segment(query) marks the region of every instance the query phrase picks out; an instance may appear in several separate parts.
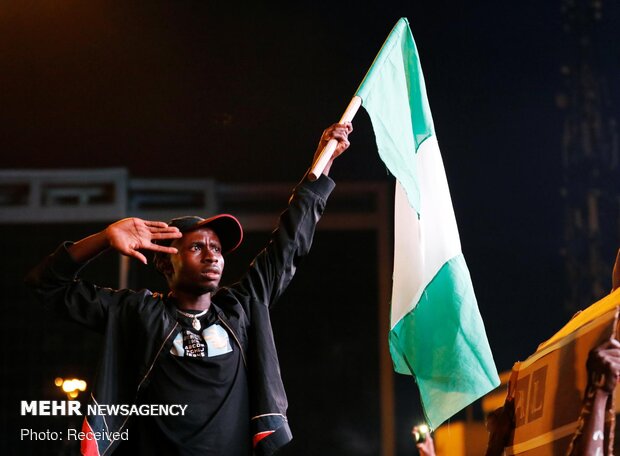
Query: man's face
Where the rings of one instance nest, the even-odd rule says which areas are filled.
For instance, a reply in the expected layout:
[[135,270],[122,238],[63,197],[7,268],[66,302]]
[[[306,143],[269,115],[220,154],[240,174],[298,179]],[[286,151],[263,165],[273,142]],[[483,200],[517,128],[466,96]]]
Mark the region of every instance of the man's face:
[[221,244],[219,238],[215,232],[209,228],[202,228],[182,234],[183,238],[174,240],[172,246],[178,248],[178,253],[170,256],[171,270],[168,276],[169,286],[172,291],[179,291],[199,296],[216,290],[220,282],[224,267],[224,261],[221,250]]

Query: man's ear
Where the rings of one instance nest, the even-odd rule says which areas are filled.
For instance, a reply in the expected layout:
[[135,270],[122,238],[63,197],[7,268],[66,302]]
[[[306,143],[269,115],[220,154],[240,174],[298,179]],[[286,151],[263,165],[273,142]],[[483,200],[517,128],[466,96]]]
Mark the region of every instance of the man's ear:
[[170,254],[164,254],[162,255],[157,255],[155,259],[154,264],[157,270],[161,273],[167,278],[173,274],[173,268],[170,259]]

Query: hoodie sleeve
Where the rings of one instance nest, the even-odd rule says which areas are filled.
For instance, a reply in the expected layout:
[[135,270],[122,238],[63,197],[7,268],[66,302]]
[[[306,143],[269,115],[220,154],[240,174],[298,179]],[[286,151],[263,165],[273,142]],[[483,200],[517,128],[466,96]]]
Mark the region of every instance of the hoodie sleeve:
[[127,290],[119,291],[94,285],[79,278],[79,273],[87,263],[79,263],[73,260],[67,249],[71,242],[65,242],[28,273],[25,279],[26,284],[38,302],[46,308],[60,315],[64,318],[74,321],[98,332],[103,332],[106,324],[109,307],[120,300],[124,294],[131,293]]
[[272,233],[268,244],[253,260],[248,271],[239,282],[231,287],[233,292],[238,292],[248,296],[265,306],[270,307],[275,303],[286,289],[292,279],[301,260],[309,253],[312,243],[316,226],[322,215],[328,198],[335,186],[334,180],[322,174],[316,181],[309,181],[306,176],[294,189],[287,208],[280,216],[277,227]]

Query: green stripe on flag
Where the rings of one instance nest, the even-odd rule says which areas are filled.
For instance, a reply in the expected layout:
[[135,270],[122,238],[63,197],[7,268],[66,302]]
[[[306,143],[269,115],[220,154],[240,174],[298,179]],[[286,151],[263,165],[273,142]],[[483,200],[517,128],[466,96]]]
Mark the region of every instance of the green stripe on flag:
[[434,429],[456,413],[499,385],[499,380],[487,340],[483,321],[479,313],[469,272],[463,256],[459,255],[446,263],[425,289],[416,307],[396,324],[389,336],[390,348],[395,370],[400,373],[414,375],[417,381],[428,424]]
[[416,176],[415,160],[413,156],[422,142],[434,133],[434,125],[427,97],[424,79],[415,43],[406,19],[401,17],[388,37],[356,93],[362,100],[362,104],[370,116],[375,134],[379,154],[390,171],[401,183],[405,189],[409,200],[413,208],[420,212],[420,199]]
[[500,384],[477,304],[470,276],[460,248],[460,242],[446,178],[436,137],[418,52],[407,20],[403,18],[398,21],[385,42],[357,92],[371,120],[380,157],[397,180],[397,190],[402,187],[408,204],[404,204],[398,190],[395,209],[395,259],[392,304],[395,317],[389,339],[395,371],[416,376],[428,424],[434,428]]

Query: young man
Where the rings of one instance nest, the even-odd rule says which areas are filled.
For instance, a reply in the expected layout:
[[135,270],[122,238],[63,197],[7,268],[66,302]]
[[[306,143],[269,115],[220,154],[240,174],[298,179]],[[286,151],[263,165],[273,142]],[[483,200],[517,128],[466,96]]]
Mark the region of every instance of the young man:
[[[242,227],[233,216],[225,214],[205,219],[198,217],[180,217],[167,223],[130,218],[113,223],[104,230],[75,243],[65,242],[29,274],[27,282],[41,301],[66,317],[104,334],[103,351],[96,380],[92,388],[91,403],[101,406],[116,405],[175,405],[175,415],[160,414],[160,408],[150,408],[145,415],[107,414],[87,416],[82,430],[96,432],[97,438],[82,440],[82,454],[141,454],[237,456],[254,454],[269,455],[292,439],[286,417],[287,401],[280,376],[269,316],[269,308],[283,293],[293,276],[298,262],[310,249],[316,225],[335,184],[327,175],[334,159],[348,148],[351,123],[331,125],[322,135],[314,158],[333,137],[339,144],[320,178],[312,182],[306,177],[296,187],[267,247],[254,259],[247,273],[239,282],[229,287],[218,287],[224,267],[224,255],[237,247],[242,239]],[[108,248],[147,263],[141,250],[155,251],[155,266],[165,275],[170,289],[169,294],[104,288],[84,282],[77,276],[86,263]]]

